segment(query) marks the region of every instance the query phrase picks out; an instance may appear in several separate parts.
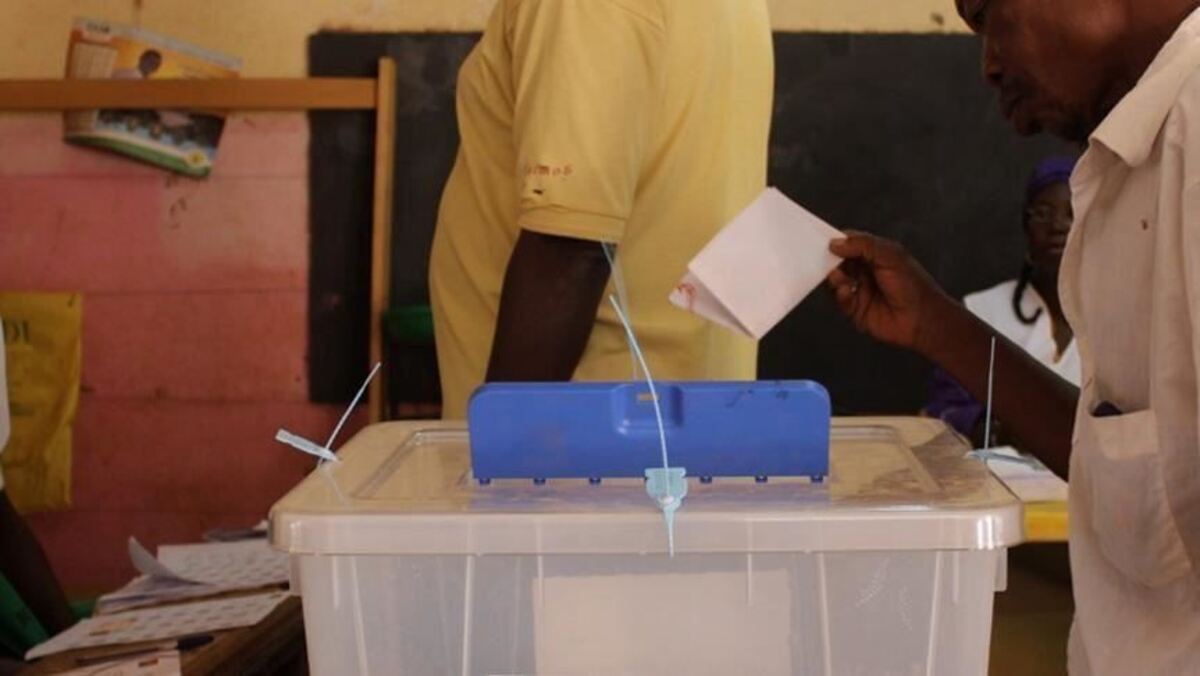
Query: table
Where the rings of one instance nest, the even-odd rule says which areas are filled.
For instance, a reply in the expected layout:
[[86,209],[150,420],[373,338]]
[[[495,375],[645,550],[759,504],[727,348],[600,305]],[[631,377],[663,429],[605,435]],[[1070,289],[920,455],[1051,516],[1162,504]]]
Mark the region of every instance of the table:
[[1069,521],[1067,504],[1063,502],[1046,502],[1042,503],[1029,503],[1025,505],[1025,517],[1026,541],[1030,543],[1064,543],[1068,541],[1068,531]]
[[[307,674],[307,659],[300,597],[291,597],[284,601],[264,620],[253,627],[213,632],[214,640],[206,645],[184,653],[182,663],[184,676],[228,675],[233,676],[301,676]],[[46,657],[23,671],[22,676],[53,674],[75,668],[77,658],[123,652],[137,648],[137,644],[77,650]],[[154,642],[148,645],[156,645],[163,642]]]

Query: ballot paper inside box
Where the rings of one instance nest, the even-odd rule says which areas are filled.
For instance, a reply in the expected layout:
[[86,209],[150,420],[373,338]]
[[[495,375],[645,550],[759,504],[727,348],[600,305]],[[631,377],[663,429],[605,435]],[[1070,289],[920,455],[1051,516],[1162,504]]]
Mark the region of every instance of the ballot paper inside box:
[[367,427],[338,451],[342,462],[324,465],[271,510],[273,544],[292,555],[304,607],[311,673],[595,674],[599,673],[774,674],[910,673],[952,675],[986,673],[993,594],[1003,583],[1005,548],[1021,541],[1021,507],[981,462],[964,458],[967,448],[937,420],[893,419],[867,423],[833,422],[830,477],[821,485],[804,478],[715,478],[709,485],[690,478],[687,501],[677,516],[675,557],[669,556],[660,513],[646,498],[643,480],[630,478],[592,484],[586,479],[498,479],[481,486],[471,471],[468,433],[462,423],[389,423]]
[[721,230],[689,264],[686,273],[670,297],[671,303],[755,339],[760,339],[823,282],[841,260],[829,251],[830,242],[844,235],[773,188],[769,188]]

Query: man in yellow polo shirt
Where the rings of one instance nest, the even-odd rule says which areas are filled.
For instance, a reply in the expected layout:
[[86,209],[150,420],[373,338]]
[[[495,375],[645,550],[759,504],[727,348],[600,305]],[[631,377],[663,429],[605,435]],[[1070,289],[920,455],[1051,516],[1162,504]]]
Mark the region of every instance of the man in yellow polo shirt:
[[757,196],[765,184],[773,85],[773,56],[766,0],[499,0],[483,37],[461,69],[458,86],[459,155],[443,195],[432,255],[430,280],[446,419],[462,419],[472,390],[486,381],[622,380],[631,377],[631,361],[619,321],[604,299],[615,287],[601,242],[616,247],[631,318],[656,379],[754,379],[756,372],[757,344],[671,306],[667,299],[689,261],[724,224]]

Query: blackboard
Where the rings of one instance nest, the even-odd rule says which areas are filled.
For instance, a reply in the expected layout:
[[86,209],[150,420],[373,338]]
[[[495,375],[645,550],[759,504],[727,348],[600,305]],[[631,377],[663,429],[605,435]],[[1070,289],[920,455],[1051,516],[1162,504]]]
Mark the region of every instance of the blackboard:
[[[474,34],[390,34],[320,33],[309,39],[310,73],[315,76],[375,77],[379,58],[390,55],[397,63],[397,104],[391,297],[394,306],[428,303],[428,258],[442,187],[452,167],[458,142],[454,104],[457,69],[479,38]],[[309,320],[310,332],[310,396],[315,402],[347,402],[366,374],[374,147],[374,113],[323,111],[310,113],[310,202],[311,256]],[[423,402],[438,397],[436,365],[429,349],[403,347],[389,351],[391,401]]]
[[[959,296],[1015,276],[1024,255],[1019,212],[1026,175],[1041,157],[1070,150],[1049,138],[1018,139],[999,114],[994,95],[979,80],[978,42],[970,36],[778,33],[775,37],[777,79],[770,162],[770,182],[836,226],[874,232],[903,241],[949,291]],[[457,68],[479,36],[466,34],[362,34],[324,33],[310,38],[310,70],[313,75],[370,76],[380,55],[398,59],[398,107],[393,297],[398,304],[425,302],[428,251],[441,190],[456,153],[454,84]],[[311,161],[312,291],[310,322],[312,396],[321,401],[345,400],[365,370],[372,144],[371,115],[354,113],[312,113]],[[924,402],[930,365],[915,357],[876,344],[855,334],[824,293],[814,294],[763,342],[760,359],[760,378],[813,378],[828,386],[840,413],[913,412]],[[436,373],[429,357],[399,356],[404,376],[393,396],[403,400],[427,396]]]
[[[967,36],[924,35],[776,35],[777,85],[769,181],[836,226],[874,232],[903,242],[947,290],[959,296],[1016,276],[1025,252],[1020,225],[1021,202],[1028,174],[1042,157],[1071,150],[1050,138],[1020,139],[1001,116],[993,93],[981,82],[977,39]],[[759,370],[764,377],[808,377],[827,384],[839,410],[846,413],[911,412],[923,405],[930,366],[916,357],[877,344],[856,334],[837,314],[827,294],[814,294],[763,342]]]

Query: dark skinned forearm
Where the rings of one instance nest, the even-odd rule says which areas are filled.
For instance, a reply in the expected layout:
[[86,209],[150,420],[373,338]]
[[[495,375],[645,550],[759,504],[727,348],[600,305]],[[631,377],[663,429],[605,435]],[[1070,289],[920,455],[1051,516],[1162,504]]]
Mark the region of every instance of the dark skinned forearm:
[[533,382],[566,381],[571,379],[586,347],[610,273],[608,262],[601,245],[597,242],[522,231],[509,262],[504,281],[493,345],[486,379],[490,382]]
[[992,336],[997,334],[993,414],[1022,449],[1033,454],[1061,477],[1068,478],[1072,436],[1079,390],[991,328],[959,304],[947,300],[938,304],[932,320],[925,323],[917,347],[917,351],[943,368],[981,402],[986,401],[988,390],[988,368]]
[[54,635],[74,624],[74,617],[60,586],[40,545],[24,520],[16,511],[5,491],[0,490],[0,570],[48,633]]

